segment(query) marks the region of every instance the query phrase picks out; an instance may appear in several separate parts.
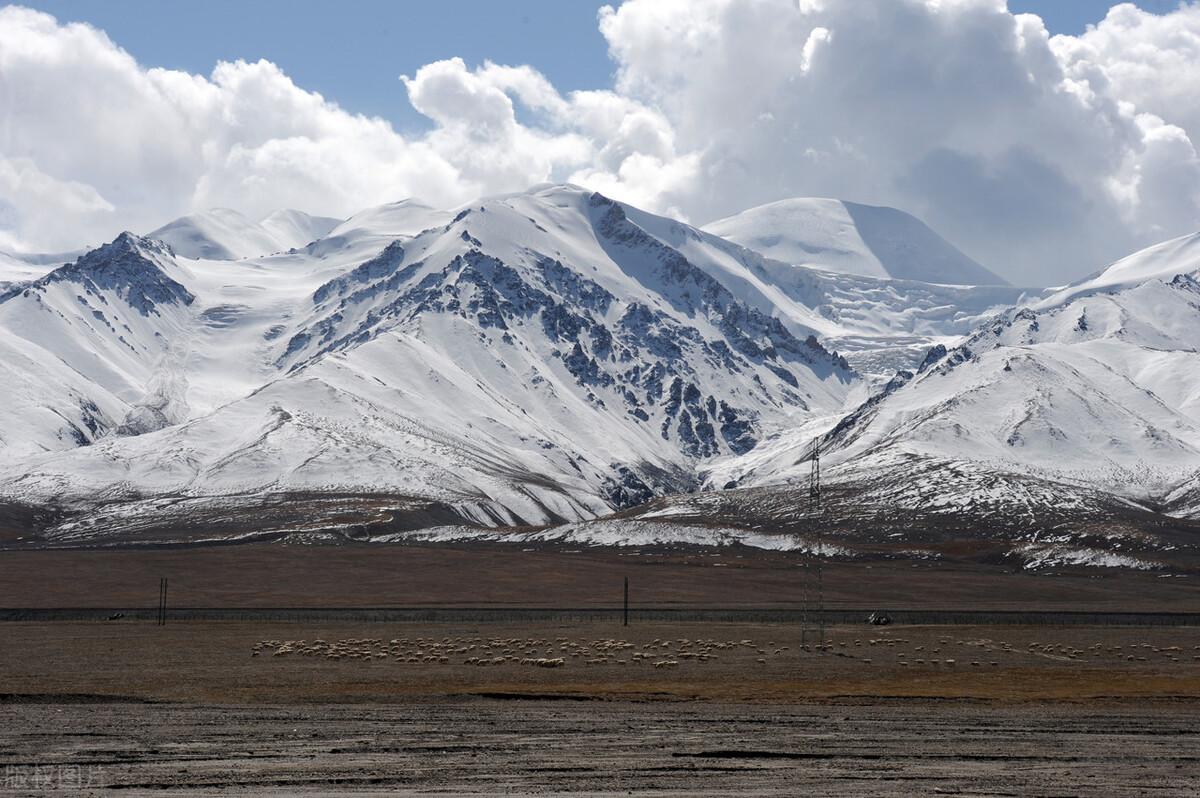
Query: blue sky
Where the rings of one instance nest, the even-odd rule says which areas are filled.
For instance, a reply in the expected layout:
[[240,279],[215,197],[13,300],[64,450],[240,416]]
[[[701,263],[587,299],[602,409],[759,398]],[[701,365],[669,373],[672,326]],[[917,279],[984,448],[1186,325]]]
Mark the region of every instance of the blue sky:
[[[142,64],[208,74],[217,60],[266,59],[279,65],[299,86],[319,92],[351,111],[384,117],[401,131],[426,130],[430,122],[411,108],[398,77],[436,60],[458,55],[471,66],[488,59],[501,64],[528,64],[538,69],[561,91],[609,87],[614,69],[596,22],[598,8],[609,3],[590,0],[444,0],[437,2],[391,2],[387,0],[357,0],[336,5],[285,0],[170,0],[25,0],[20,4],[52,13],[60,22],[83,21],[102,29]],[[1115,0],[1009,0],[1010,11],[1040,14],[1052,33],[1076,34],[1103,17]],[[1166,12],[1178,6],[1177,0],[1141,0],[1136,4],[1149,11]]]
[[279,65],[299,86],[317,91],[351,111],[382,116],[402,130],[427,127],[429,122],[410,108],[399,74],[413,74],[421,65],[458,55],[472,65],[487,59],[504,64],[530,64],[546,74],[561,91],[609,86],[613,68],[597,26],[597,10],[606,3],[589,0],[442,0],[438,2],[389,2],[378,0],[323,4],[280,0],[205,0],[201,2],[161,2],[157,0],[35,0],[21,4],[56,15],[60,22],[85,21],[100,28],[141,63],[208,74],[217,60],[269,60]]

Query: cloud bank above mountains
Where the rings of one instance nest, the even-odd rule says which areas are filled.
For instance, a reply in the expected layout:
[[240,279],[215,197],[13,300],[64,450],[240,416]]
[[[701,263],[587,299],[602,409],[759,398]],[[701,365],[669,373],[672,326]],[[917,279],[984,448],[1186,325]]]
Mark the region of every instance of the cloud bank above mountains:
[[57,250],[108,239],[121,229],[149,230],[177,215],[221,205],[258,217],[283,206],[334,217],[410,195],[443,207],[549,180],[577,182],[637,205],[700,223],[787,196],[829,196],[908,209],[1013,283],[1042,284],[1071,280],[1139,247],[1200,227],[1200,2],[1160,16],[1121,4],[1081,36],[1049,36],[1037,16],[1009,14],[1002,0],[631,0],[598,15],[616,70],[612,87],[563,94],[531,65],[469,64],[457,58],[432,63],[401,79],[414,108],[433,122],[428,132],[404,135],[383,120],[346,112],[335,101],[299,87],[272,63],[218,63],[207,77],[139,64],[101,31],[13,5],[0,10],[0,249]]

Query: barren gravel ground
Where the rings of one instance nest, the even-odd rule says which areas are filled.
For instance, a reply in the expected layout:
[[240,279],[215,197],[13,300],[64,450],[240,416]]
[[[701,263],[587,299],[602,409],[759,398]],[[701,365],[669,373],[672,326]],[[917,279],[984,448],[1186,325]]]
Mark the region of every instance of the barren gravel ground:
[[[23,704],[3,707],[3,758],[11,775],[32,777],[36,763],[44,777],[77,778],[71,789],[93,794],[376,792],[625,794],[630,792],[684,795],[925,795],[937,793],[984,795],[1194,795],[1200,775],[1200,737],[1194,707],[981,706],[969,702],[840,704],[804,706],[767,704],[504,701],[473,699],[448,702],[361,706],[331,705],[207,707],[190,705],[87,704]],[[10,778],[14,792],[38,794]]]
[[977,626],[835,627],[827,650],[803,649],[797,628],[780,624],[608,623],[387,624],[383,623],[178,622],[161,628],[141,621],[0,624],[0,792],[37,795],[52,789],[87,794],[418,792],[483,793],[834,795],[1195,795],[1200,778],[1200,628]]

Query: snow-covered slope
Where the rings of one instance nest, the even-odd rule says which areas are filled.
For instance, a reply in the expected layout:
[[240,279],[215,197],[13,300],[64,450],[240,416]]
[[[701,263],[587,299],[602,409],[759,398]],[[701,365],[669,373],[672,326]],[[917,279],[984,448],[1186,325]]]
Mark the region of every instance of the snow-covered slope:
[[300,211],[288,209],[276,211],[257,223],[230,209],[218,208],[181,217],[147,234],[147,238],[158,240],[168,244],[177,255],[188,259],[233,260],[265,256],[305,246],[325,236],[342,222],[338,219],[312,216]]
[[282,249],[290,249],[299,248],[326,236],[337,226],[342,223],[342,220],[330,217],[313,216],[295,209],[283,209],[272,213],[259,222],[259,226],[273,237]]
[[45,275],[53,267],[49,266],[41,266],[27,262],[9,254],[0,252],[0,293],[20,283],[29,282]]
[[444,225],[452,219],[456,212],[433,208],[415,199],[408,199],[363,210],[333,228],[326,236],[307,247],[308,254],[320,257],[352,260],[364,259],[396,239],[410,238],[426,230]]
[[85,249],[77,252],[63,253],[27,253],[17,254],[0,251],[0,294],[20,284],[30,282],[44,276],[57,267],[73,261],[83,254]]
[[[203,496],[290,491],[367,491],[433,498],[480,522],[587,518],[662,492],[692,488],[697,461],[750,450],[765,433],[841,407],[856,375],[814,339],[797,337],[777,317],[742,301],[711,276],[726,251],[695,244],[685,255],[632,220],[627,207],[575,187],[551,186],[473,204],[439,226],[391,242],[362,262],[355,257],[366,238],[382,236],[380,214],[350,222],[302,252],[230,263],[177,261],[164,245],[127,236],[46,278],[53,304],[31,290],[0,303],[0,321],[55,334],[45,356],[75,370],[87,359],[73,348],[103,332],[128,351],[104,352],[87,376],[104,416],[82,448],[33,456],[0,469],[0,494],[28,500]],[[123,325],[144,303],[132,289],[93,297],[87,286],[110,272],[140,285],[178,276],[170,313],[154,304],[143,317],[154,323]],[[53,449],[63,424],[55,420],[24,449]],[[6,429],[37,416],[29,406],[3,420]],[[114,329],[100,331],[89,318],[100,305]],[[48,386],[30,404],[61,393],[60,386]],[[136,407],[145,425],[122,424]],[[16,319],[17,314],[43,314],[36,322]],[[645,216],[649,227],[668,223]]]
[[1003,280],[964,254],[915,217],[894,208],[871,206],[825,198],[793,198],[762,205],[704,226],[705,230],[756,251],[773,260],[852,275],[878,277],[960,286],[1005,285]]
[[165,245],[125,233],[112,242],[35,281],[0,292],[0,368],[10,389],[0,425],[0,443],[10,457],[37,451],[65,449],[88,444],[125,426],[159,426],[180,421],[187,415],[171,378],[174,342],[185,340],[190,322],[189,306],[195,297],[181,284],[188,278]]
[[1050,307],[1061,304],[1075,297],[1100,292],[1111,292],[1122,288],[1133,287],[1153,279],[1169,279],[1178,274],[1186,274],[1200,271],[1200,233],[1194,233],[1160,243],[1139,251],[1117,261],[1098,272],[1069,286],[1048,292],[1046,297],[1035,307]]
[[[1017,504],[1031,511],[1059,508],[1098,493],[1145,505],[1191,512],[1196,472],[1200,471],[1200,271],[1171,274],[1191,261],[1172,260],[1179,247],[1158,247],[1116,264],[1117,273],[1097,276],[1090,291],[1064,292],[1033,307],[1015,308],[995,317],[955,347],[933,349],[917,371],[901,373],[881,391],[822,434],[825,473],[835,480],[883,485],[889,506],[1009,514]],[[742,484],[767,484],[805,479],[809,469],[803,446],[821,430],[810,427],[805,438],[784,436],[740,461],[716,464],[709,479]],[[1150,279],[1128,280],[1130,261],[1143,266]]]
[[753,293],[764,295],[786,321],[816,332],[871,381],[881,385],[898,370],[915,368],[930,346],[949,345],[1004,308],[1040,300],[1047,290],[1013,288],[950,245],[918,220],[899,211],[820,199],[793,199],[765,205],[706,226],[706,234],[737,246],[728,275],[731,282],[754,283]]
[[210,210],[181,217],[147,234],[147,238],[158,240],[168,244],[174,252],[183,257],[194,259],[229,260],[267,255],[284,249],[271,233],[232,209],[216,208]]
[[908,385],[894,392],[871,413],[875,420],[856,435],[851,424],[837,437],[847,449],[867,452],[899,441],[931,456],[995,461],[1024,470],[1037,470],[1136,494],[1161,490],[1188,476],[1200,465],[1200,355],[1195,348],[1200,327],[1200,284],[1183,274],[1167,282],[1157,279],[1111,294],[1085,296],[1046,310],[1021,309],[1004,315],[940,358],[932,357]]
[[764,312],[776,315],[797,335],[815,334],[874,382],[885,382],[899,369],[914,368],[930,347],[937,344],[951,345],[959,337],[972,331],[984,320],[1005,308],[1041,298],[1046,292],[1000,285],[984,286],[945,285],[914,280],[849,274],[775,260],[711,233],[630,209],[631,218],[684,254],[703,250],[710,273],[739,298]]

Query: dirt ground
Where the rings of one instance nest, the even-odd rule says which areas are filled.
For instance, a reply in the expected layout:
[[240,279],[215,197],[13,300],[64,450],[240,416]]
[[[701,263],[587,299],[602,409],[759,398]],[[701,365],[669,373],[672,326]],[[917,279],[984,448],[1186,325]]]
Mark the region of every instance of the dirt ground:
[[[619,607],[624,577],[629,577],[633,607],[799,607],[803,594],[802,558],[794,553],[742,548],[714,550],[563,549],[525,550],[510,546],[348,544],[339,546],[306,546],[274,544],[110,550],[25,550],[0,552],[0,608],[59,607],[155,607],[160,576],[170,579],[170,604],[175,607]],[[827,607],[915,609],[1149,611],[1200,612],[1200,579],[1113,569],[1065,569],[1052,573],[1024,573],[1005,566],[902,560],[828,562],[823,573]]]
[[1193,707],[991,706],[960,702],[937,703],[886,702],[846,705],[502,701],[479,699],[416,704],[243,706],[80,704],[4,706],[3,757],[10,793],[40,795],[55,787],[76,794],[161,795],[338,794],[350,791],[378,794],[698,795],[861,796],[866,795],[1193,796],[1200,773],[1200,739]]
[[43,794],[52,787],[82,793],[224,794],[378,792],[727,795],[911,795],[915,794],[1098,795],[1193,795],[1200,780],[1200,627],[833,626],[824,647],[792,625],[683,623],[496,623],[482,624],[196,622],[2,623],[0,634],[0,787],[12,794]]

